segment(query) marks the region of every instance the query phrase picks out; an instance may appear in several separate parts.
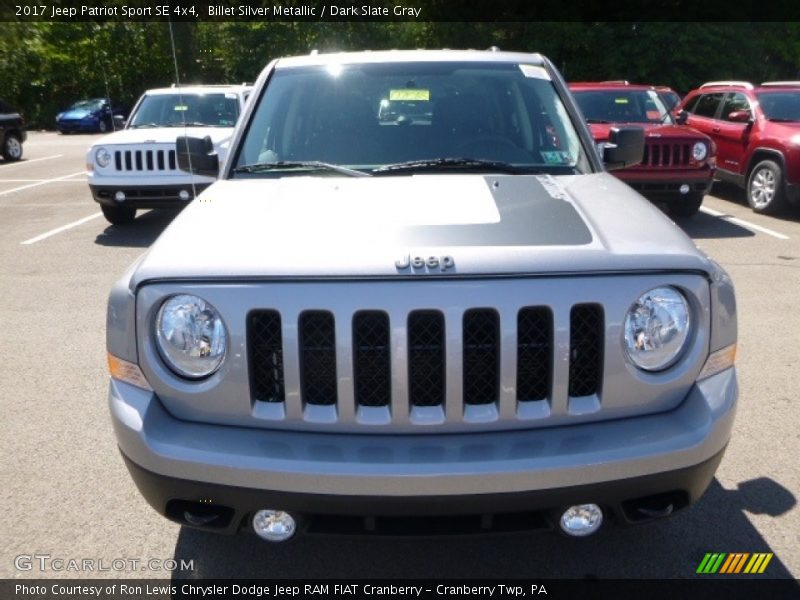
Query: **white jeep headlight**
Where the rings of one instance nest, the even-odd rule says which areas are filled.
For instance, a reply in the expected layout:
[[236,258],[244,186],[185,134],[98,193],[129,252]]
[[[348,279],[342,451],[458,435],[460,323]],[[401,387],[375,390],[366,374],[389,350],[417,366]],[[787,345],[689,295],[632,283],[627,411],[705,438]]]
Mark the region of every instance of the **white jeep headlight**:
[[638,368],[648,371],[658,371],[668,368],[678,360],[689,337],[691,321],[689,305],[685,297],[676,289],[669,287],[658,287],[645,293],[637,299],[629,309],[624,322],[624,348],[629,358]]
[[701,142],[696,142],[693,146],[692,151],[692,155],[695,161],[701,161],[705,159],[708,153],[708,149],[705,143]]
[[111,161],[111,154],[108,150],[103,147],[99,147],[95,152],[95,160],[99,167],[106,167]]
[[169,297],[162,305],[158,313],[155,324],[155,331],[158,349],[167,366],[182,377],[193,379],[203,378],[212,374],[219,368],[225,356],[227,340],[226,329],[219,313],[210,303],[196,296],[185,294]]

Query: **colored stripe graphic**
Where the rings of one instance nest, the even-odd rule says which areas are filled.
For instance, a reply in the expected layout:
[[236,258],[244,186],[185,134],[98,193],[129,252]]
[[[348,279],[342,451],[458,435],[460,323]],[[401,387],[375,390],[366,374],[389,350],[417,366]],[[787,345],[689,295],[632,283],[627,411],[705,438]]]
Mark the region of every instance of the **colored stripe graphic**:
[[725,563],[719,573],[727,574],[738,573],[742,568],[747,558],[749,557],[749,553],[733,553],[735,554],[730,554],[728,559]]
[[773,553],[706,553],[703,559],[697,568],[696,573],[701,574],[737,574],[741,573],[752,574],[759,574],[763,573],[774,555]]
[[759,574],[765,571],[766,567],[773,557],[773,553],[755,553],[745,569],[743,573],[752,573]]
[[696,572],[706,574],[712,574],[716,573],[726,556],[726,553],[707,553]]

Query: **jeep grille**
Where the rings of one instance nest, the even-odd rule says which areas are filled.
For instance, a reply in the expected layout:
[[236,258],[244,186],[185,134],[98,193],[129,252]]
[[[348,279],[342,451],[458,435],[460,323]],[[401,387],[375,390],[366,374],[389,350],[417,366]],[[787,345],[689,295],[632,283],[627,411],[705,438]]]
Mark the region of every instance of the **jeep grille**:
[[161,171],[176,171],[177,169],[175,150],[150,150],[118,150],[114,152],[114,162],[116,170],[120,172]]
[[[476,308],[466,310],[457,331],[447,330],[444,313],[437,310],[415,310],[408,313],[404,323],[391,324],[387,314],[380,311],[358,311],[351,318],[352,348],[337,345],[335,315],[327,311],[303,311],[297,319],[298,356],[287,358],[298,362],[301,397],[293,400],[303,405],[334,407],[339,403],[339,385],[349,385],[356,411],[362,408],[385,410],[387,423],[399,411],[417,411],[417,422],[431,424],[445,422],[448,361],[457,358],[462,382],[461,407],[458,413],[468,419],[470,414],[481,420],[495,416],[500,394],[501,335],[499,314],[495,309]],[[553,315],[548,307],[522,307],[516,315],[516,402],[529,403],[545,400],[551,395],[553,363]],[[247,323],[247,334],[252,396],[254,402],[281,403],[286,401],[283,372],[286,361],[282,341],[282,329],[296,324],[283,322],[278,312],[273,310],[257,310],[250,313]],[[602,307],[594,304],[574,305],[570,313],[569,397],[590,396],[600,393],[603,369],[604,319]],[[407,377],[408,407],[396,405],[392,397],[392,379],[401,373]],[[402,326],[406,340],[406,356],[391,355],[391,327]],[[337,375],[337,352],[352,352],[352,377],[341,381]],[[448,340],[461,348],[461,357],[448,356]]]
[[691,158],[691,143],[658,142],[647,140],[641,165],[642,167],[673,167],[688,166]]

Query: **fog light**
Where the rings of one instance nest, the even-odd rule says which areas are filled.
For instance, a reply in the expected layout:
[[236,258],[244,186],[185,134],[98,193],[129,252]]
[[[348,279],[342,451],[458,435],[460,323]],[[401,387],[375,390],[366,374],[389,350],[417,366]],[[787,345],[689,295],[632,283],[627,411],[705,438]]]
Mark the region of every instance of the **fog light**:
[[184,201],[188,201],[190,198],[190,193],[186,190],[182,190],[179,192],[179,196],[180,200]]
[[584,504],[569,507],[562,515],[560,519],[560,528],[568,535],[578,537],[582,537],[590,535],[596,532],[602,524],[603,520],[603,514],[601,508],[595,504]]
[[283,511],[264,509],[256,512],[252,521],[252,525],[255,532],[261,538],[271,542],[281,542],[290,539],[294,534],[296,530],[296,523],[293,517],[288,513]]
[[124,202],[126,198],[125,193],[122,191],[117,191],[114,196],[114,199],[118,202]]
[[679,189],[679,192],[683,195],[684,195],[688,194],[690,190],[690,186],[687,184],[682,184]]

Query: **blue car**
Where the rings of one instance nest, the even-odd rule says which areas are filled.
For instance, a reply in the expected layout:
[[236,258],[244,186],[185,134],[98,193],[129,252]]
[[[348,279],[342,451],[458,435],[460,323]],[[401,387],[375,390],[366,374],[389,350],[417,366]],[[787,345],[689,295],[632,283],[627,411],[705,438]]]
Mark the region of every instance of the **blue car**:
[[56,123],[58,131],[63,134],[74,132],[105,132],[113,129],[113,115],[124,115],[124,111],[119,107],[112,108],[108,100],[103,98],[97,98],[88,100],[82,100],[74,103],[66,110],[56,115]]

